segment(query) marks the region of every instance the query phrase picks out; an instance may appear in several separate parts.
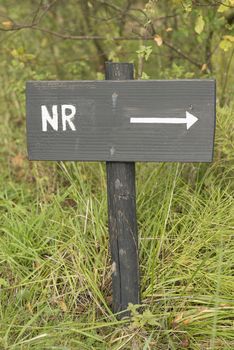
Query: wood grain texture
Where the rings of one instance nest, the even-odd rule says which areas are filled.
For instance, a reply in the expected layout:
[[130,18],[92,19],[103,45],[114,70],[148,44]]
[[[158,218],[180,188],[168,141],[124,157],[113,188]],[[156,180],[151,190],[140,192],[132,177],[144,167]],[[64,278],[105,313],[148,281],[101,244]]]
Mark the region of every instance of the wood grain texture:
[[[212,161],[213,152],[215,121],[215,80],[176,80],[120,81],[105,81],[46,81],[28,82],[26,90],[28,154],[30,160],[73,160],[96,161],[151,161],[208,162]],[[50,109],[52,105],[71,104],[76,106],[77,111],[74,122],[76,126],[76,131],[69,130],[61,132],[61,120],[59,119],[59,132],[52,129],[42,133],[41,108],[42,103]],[[153,118],[184,118],[187,110],[199,119],[188,131],[184,124],[130,124],[130,117]]]
[[[116,313],[127,309],[129,303],[140,304],[140,290],[138,252],[138,237],[137,230],[136,207],[135,172],[135,162],[106,162],[107,180],[108,214],[110,245],[112,264],[112,282],[113,300],[112,307],[114,312]],[[126,63],[106,63],[106,79],[133,79],[133,65]],[[122,318],[130,313],[126,311],[120,314],[118,318]]]

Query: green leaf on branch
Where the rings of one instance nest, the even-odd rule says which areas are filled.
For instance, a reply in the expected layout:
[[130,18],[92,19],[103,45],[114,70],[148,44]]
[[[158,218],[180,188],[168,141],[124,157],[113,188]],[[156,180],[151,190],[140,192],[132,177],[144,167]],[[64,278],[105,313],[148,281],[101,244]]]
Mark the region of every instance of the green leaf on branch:
[[204,29],[205,23],[205,22],[202,15],[199,15],[197,18],[195,25],[195,31],[197,34],[201,34]]
[[139,50],[136,51],[138,55],[138,57],[144,58],[146,62],[148,60],[150,55],[152,52],[152,46],[147,46],[141,45]]
[[230,50],[233,46],[234,42],[234,36],[230,35],[225,35],[222,40],[219,45],[220,48],[226,52]]
[[141,79],[144,80],[149,80],[150,78],[147,73],[143,72],[142,71]]
[[226,1],[224,0],[220,6],[218,8],[217,12],[222,13],[223,13],[229,10],[234,6],[234,1],[232,0],[226,0]]

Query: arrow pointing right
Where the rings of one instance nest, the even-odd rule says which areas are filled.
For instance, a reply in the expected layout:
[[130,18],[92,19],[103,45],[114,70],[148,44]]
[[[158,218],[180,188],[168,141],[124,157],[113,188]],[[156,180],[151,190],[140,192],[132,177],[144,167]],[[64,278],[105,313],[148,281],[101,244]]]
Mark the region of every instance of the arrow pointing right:
[[187,128],[187,130],[198,121],[198,118],[191,114],[190,112],[186,111],[186,118],[139,118],[131,117],[130,119],[130,123],[148,123],[169,124],[186,124]]

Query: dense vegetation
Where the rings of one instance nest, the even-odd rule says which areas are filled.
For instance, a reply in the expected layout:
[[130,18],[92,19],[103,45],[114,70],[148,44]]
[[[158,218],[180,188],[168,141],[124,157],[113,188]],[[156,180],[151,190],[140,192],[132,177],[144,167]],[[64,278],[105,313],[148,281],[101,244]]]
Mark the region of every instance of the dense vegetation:
[[[233,95],[234,77],[233,48],[234,0],[194,0],[68,0],[0,0],[0,75],[0,131],[1,135],[0,222],[0,349],[114,349],[234,349],[234,245],[233,241],[234,221],[234,150]],[[130,306],[132,318],[118,321],[111,311],[111,266],[108,245],[105,163],[31,162],[27,161],[25,130],[25,84],[26,80],[53,79],[103,79],[104,63],[108,60],[135,63],[136,79],[217,78],[217,125],[214,162],[210,164],[137,164],[137,199],[143,311],[139,313],[137,307]]]

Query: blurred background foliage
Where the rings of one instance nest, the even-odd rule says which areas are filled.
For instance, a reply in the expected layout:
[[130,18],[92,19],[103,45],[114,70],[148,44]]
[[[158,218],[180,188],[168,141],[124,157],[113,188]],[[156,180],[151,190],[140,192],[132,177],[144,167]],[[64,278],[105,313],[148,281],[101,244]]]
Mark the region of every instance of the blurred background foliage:
[[[0,348],[5,350],[14,349],[107,349],[120,350],[177,349],[234,349],[233,255],[234,201],[234,126],[233,119],[234,65],[234,0],[0,0],[0,122],[1,142],[0,157],[1,165],[0,190]],[[111,265],[108,248],[105,165],[98,163],[27,162],[25,124],[25,81],[57,79],[63,80],[104,79],[104,65],[106,61],[133,62],[135,66],[135,79],[215,78],[217,82],[217,121],[214,163],[210,164],[137,164],[137,198],[141,272],[141,288],[144,312],[140,315],[136,307],[131,306],[133,324],[124,328],[111,313]]]
[[35,79],[103,79],[104,62],[109,60],[116,61],[134,62],[136,70],[136,78],[150,79],[193,78],[208,78],[213,77],[217,79],[218,93],[218,100],[220,104],[229,103],[234,83],[233,66],[234,40],[233,32],[234,20],[234,0],[215,1],[191,0],[146,0],[142,1],[132,0],[116,0],[112,1],[98,0],[54,0],[45,0],[41,1],[29,0],[20,1],[10,0],[0,0],[0,45],[1,59],[0,68],[5,100],[9,100],[11,94],[17,94],[17,110],[22,103],[21,98],[26,80]]

